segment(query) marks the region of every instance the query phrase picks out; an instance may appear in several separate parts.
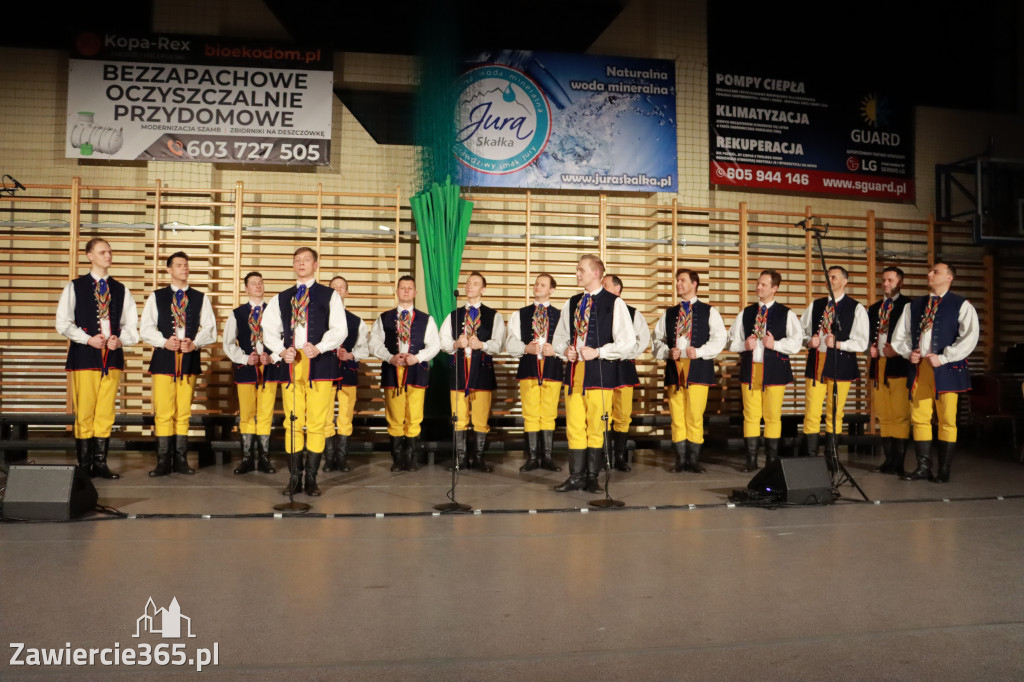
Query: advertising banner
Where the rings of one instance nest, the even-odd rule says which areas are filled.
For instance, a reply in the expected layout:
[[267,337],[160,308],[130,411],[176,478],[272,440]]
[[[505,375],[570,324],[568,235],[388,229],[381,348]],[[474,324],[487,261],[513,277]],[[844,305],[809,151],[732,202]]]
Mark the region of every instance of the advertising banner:
[[674,61],[525,51],[501,51],[478,55],[467,63],[457,85],[457,129],[455,154],[461,166],[458,184],[471,186],[660,192],[675,192],[678,184],[676,134],[676,86]]
[[310,48],[270,41],[166,34],[131,36],[109,33],[83,33],[74,43],[69,68],[66,157],[120,160],[180,161],[258,164],[329,165],[333,91],[333,53],[330,49]]

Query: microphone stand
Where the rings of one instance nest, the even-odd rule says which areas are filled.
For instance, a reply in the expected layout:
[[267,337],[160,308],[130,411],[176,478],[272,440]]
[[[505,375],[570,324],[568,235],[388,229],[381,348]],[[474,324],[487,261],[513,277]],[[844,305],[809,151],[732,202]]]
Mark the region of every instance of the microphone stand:
[[[470,505],[457,502],[456,497],[456,490],[459,471],[459,465],[456,440],[456,431],[458,419],[457,414],[457,400],[452,408],[451,424],[452,428],[452,477],[451,486],[447,494],[449,502],[434,505],[434,509],[441,512],[467,512],[473,510]],[[455,393],[459,393],[459,383],[458,379],[459,367],[459,355],[458,348],[454,348],[455,361]],[[463,367],[464,363],[467,348],[463,349]],[[455,290],[456,302],[460,293]],[[456,321],[457,319],[457,307],[456,309]]]
[[[304,512],[311,509],[311,505],[307,503],[294,501],[293,492],[292,488],[289,483],[288,490],[289,502],[277,504],[273,508],[277,511]],[[292,386],[293,400],[289,416],[290,424],[290,435],[291,447],[290,458],[295,455],[295,423],[297,420],[295,413],[295,408],[297,393],[297,388],[293,370],[292,373]],[[299,472],[300,480],[302,480],[303,472]]]
[[[832,385],[831,406],[833,431],[832,440],[833,447],[829,448],[826,438],[826,457],[828,462],[832,488],[835,489],[847,482],[854,486],[866,502],[870,500],[854,479],[846,467],[839,461],[838,452],[838,436],[841,428],[837,421],[838,387],[838,349],[833,348],[832,361]],[[819,222],[808,227],[808,220],[802,221],[804,231],[813,234],[825,278],[827,290],[835,312],[831,332],[834,336],[838,336],[842,330],[838,312],[838,307],[829,277],[821,240],[830,227],[827,223],[822,230]],[[818,349],[814,349],[813,353],[819,353]]]
[[[625,505],[624,501],[613,499],[610,495],[610,481],[612,468],[610,453],[610,443],[611,437],[610,418],[606,408],[603,375],[603,362],[598,354],[597,360],[599,371],[599,380],[601,384],[602,410],[601,418],[604,423],[604,433],[602,446],[605,462],[606,473],[604,487],[605,497],[589,502],[593,506],[598,508],[621,507]],[[601,346],[599,336],[599,328],[596,324],[597,316],[593,313],[591,319],[595,324],[595,341],[598,351]],[[596,313],[596,305],[592,312]]]

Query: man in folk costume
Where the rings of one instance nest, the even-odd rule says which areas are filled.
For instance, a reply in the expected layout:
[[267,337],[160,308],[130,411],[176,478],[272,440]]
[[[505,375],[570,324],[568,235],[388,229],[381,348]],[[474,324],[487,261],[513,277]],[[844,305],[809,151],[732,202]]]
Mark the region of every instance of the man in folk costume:
[[[339,365],[339,377],[336,383],[337,411],[336,423],[329,415],[325,432],[325,455],[322,471],[327,472],[334,471],[349,472],[350,468],[347,462],[348,441],[353,431],[353,419],[359,379],[359,362],[369,357],[368,328],[359,317],[346,308],[345,313],[347,321],[348,333],[345,339],[335,352]],[[343,302],[348,294],[348,282],[344,277],[336,276],[330,281],[330,286]]]
[[557,284],[551,275],[544,273],[537,276],[534,286],[534,304],[526,306],[512,313],[506,331],[505,350],[519,361],[516,377],[519,382],[527,459],[519,471],[526,472],[540,468],[551,471],[562,470],[552,460],[553,438],[562,384],[564,359],[555,354],[552,342],[561,312],[551,304],[550,298]]
[[266,312],[263,277],[259,272],[250,272],[243,278],[248,301],[233,310],[227,319],[223,335],[223,350],[233,365],[239,408],[239,432],[242,445],[241,461],[234,474],[244,474],[256,470],[265,473],[277,473],[269,458],[270,435],[277,390],[277,365],[273,365],[263,342],[263,318]]
[[321,492],[317,484],[317,475],[325,447],[325,430],[333,402],[338,365],[333,351],[342,343],[348,332],[344,304],[332,289],[317,282],[318,254],[311,248],[301,247],[293,254],[293,268],[296,278],[296,284],[273,298],[268,305],[264,320],[264,342],[274,363],[283,359],[287,366],[289,383],[282,388],[285,423],[285,449],[289,456],[289,482],[282,494],[290,495],[302,490],[309,496],[319,496]]
[[742,471],[748,473],[758,469],[758,447],[762,417],[764,421],[765,465],[770,464],[778,458],[782,426],[781,417],[786,386],[794,382],[789,356],[799,352],[803,345],[803,330],[795,312],[774,299],[781,283],[781,276],[776,270],[763,270],[757,280],[756,291],[758,302],[750,304],[737,315],[730,330],[729,350],[739,353],[741,394],[743,409],[743,433],[746,450],[746,463]]
[[[450,384],[452,410],[456,415],[455,438],[459,469],[478,468],[487,473],[494,470],[486,461],[485,454],[492,397],[496,384],[493,362],[493,356],[501,352],[505,333],[503,318],[494,309],[482,304],[482,296],[487,282],[479,272],[473,271],[466,279],[466,305],[452,312],[440,329],[441,349],[451,355],[452,370]],[[467,457],[467,429],[471,424],[475,434],[475,452]]]
[[214,343],[217,336],[216,320],[209,297],[187,285],[190,272],[188,256],[183,252],[176,252],[167,259],[167,271],[171,279],[170,285],[152,292],[145,305],[140,325],[141,338],[154,347],[149,370],[153,380],[152,394],[154,414],[154,429],[157,440],[157,466],[150,472],[149,476],[162,476],[171,473],[195,474],[187,461],[189,420],[196,381],[201,371],[201,348]]
[[[636,345],[617,363],[620,373],[619,384],[614,390],[612,411],[613,467],[620,471],[627,472],[631,470],[627,454],[627,440],[633,405],[633,391],[640,383],[636,367],[636,358],[650,347],[651,343],[650,329],[641,313],[634,306],[627,305],[637,339]],[[623,287],[623,281],[615,275],[605,275],[601,283],[606,290],[621,298]]]
[[598,475],[605,462],[603,451],[607,422],[612,404],[612,391],[619,384],[616,363],[636,345],[636,336],[626,304],[615,295],[604,290],[601,283],[605,268],[603,263],[597,256],[585,255],[579,259],[576,270],[577,281],[584,291],[570,298],[563,307],[552,343],[555,353],[563,355],[569,362],[569,379],[566,389],[566,430],[569,447],[569,478],[554,490],[562,492],[584,489],[589,492],[604,492],[598,483]]
[[869,307],[868,312],[871,344],[869,348],[870,358],[869,371],[874,409],[878,416],[884,456],[884,462],[875,472],[903,476],[906,445],[910,434],[910,403],[905,381],[909,371],[908,362],[897,353],[892,343],[893,333],[899,325],[911,299],[899,291],[903,281],[903,271],[895,266],[886,266],[882,274],[883,298]]
[[371,354],[381,360],[381,386],[384,392],[385,412],[391,444],[392,472],[417,469],[419,441],[424,413],[425,394],[429,384],[429,363],[440,351],[440,340],[436,324],[430,315],[415,308],[416,291],[415,280],[410,276],[406,275],[399,278],[396,289],[397,306],[382,313],[374,323],[370,333],[369,348]]
[[71,281],[61,293],[56,314],[56,330],[70,341],[65,369],[70,373],[75,410],[74,430],[78,465],[90,476],[116,480],[120,476],[109,469],[107,462],[110,435],[115,418],[115,401],[124,364],[123,346],[131,345],[139,341],[137,310],[134,299],[128,287],[108,275],[113,258],[111,246],[103,238],[93,238],[86,244],[85,253],[91,264],[90,272]]
[[692,269],[678,268],[675,281],[680,303],[665,310],[656,326],[654,337],[654,358],[666,362],[664,382],[672,421],[672,439],[676,457],[672,472],[688,471],[703,474],[705,470],[699,463],[700,453],[704,439],[704,415],[710,386],[716,384],[714,359],[724,348],[727,338],[727,333],[720,314],[714,307],[698,299],[697,292],[700,283],[699,274]]
[[[856,354],[867,349],[869,338],[868,314],[863,305],[844,294],[849,276],[845,268],[834,266],[827,270],[835,301],[826,296],[813,301],[807,308],[801,319],[804,330],[804,339],[809,350],[805,370],[805,409],[803,419],[803,431],[806,441],[805,455],[813,456],[817,454],[823,400],[825,401],[826,433],[826,457],[831,468],[831,455],[836,449],[836,434],[841,427],[845,404],[851,383],[861,377]],[[833,382],[836,389],[835,413],[840,422],[838,426],[832,424],[833,406]],[[838,320],[839,330],[834,326]]]
[[[967,359],[977,346],[980,333],[977,311],[971,303],[962,296],[950,291],[956,269],[947,262],[938,261],[928,272],[929,295],[915,299],[911,302],[894,333],[893,346],[900,355],[910,361],[907,383],[911,402],[910,413],[916,452],[917,466],[913,472],[902,476],[903,481],[929,479],[941,483],[948,482],[957,436],[956,418],[958,395],[971,389],[970,372]],[[938,434],[937,471],[932,468],[932,420],[933,408],[938,418]]]

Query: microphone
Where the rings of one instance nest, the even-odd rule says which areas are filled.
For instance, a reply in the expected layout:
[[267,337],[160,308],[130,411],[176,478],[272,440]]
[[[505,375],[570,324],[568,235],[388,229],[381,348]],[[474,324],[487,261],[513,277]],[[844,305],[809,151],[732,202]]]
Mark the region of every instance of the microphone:
[[808,231],[821,232],[823,228],[826,233],[828,230],[829,224],[823,224],[820,218],[816,216],[810,216],[794,224],[794,226],[802,229],[806,232]]
[[20,183],[19,181],[12,177],[13,176],[8,175],[7,177],[11,179],[14,184],[16,188],[22,191],[26,191],[26,190],[25,186]]

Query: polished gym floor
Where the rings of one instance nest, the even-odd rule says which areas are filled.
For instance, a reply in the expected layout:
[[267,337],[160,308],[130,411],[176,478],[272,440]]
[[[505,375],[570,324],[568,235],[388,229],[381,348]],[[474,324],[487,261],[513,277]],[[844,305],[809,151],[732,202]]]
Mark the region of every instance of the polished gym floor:
[[[392,475],[387,454],[352,456],[352,472],[320,474],[321,498],[295,497],[313,505],[306,516],[274,513],[286,476],[283,458],[275,458],[278,474],[233,475],[234,462],[201,468],[195,476],[148,477],[153,455],[111,453],[120,481],[96,481],[101,504],[128,516],[94,515],[75,521],[0,524],[0,636],[10,647],[0,663],[0,679],[163,679],[170,675],[202,679],[288,680],[1020,680],[1024,673],[1024,469],[1003,441],[964,447],[953,464],[951,483],[907,482],[871,471],[881,458],[842,454],[842,461],[869,501],[847,482],[836,504],[767,509],[729,503],[729,493],[748,484],[740,452],[705,451],[706,474],[669,474],[670,455],[639,450],[632,471],[613,475],[610,494],[626,507],[604,511],[589,504],[604,495],[552,492],[566,473],[518,473],[522,455],[513,451],[493,458],[494,473],[465,472],[455,494],[473,513],[440,515],[432,505],[446,502],[452,476],[440,464]],[[43,656],[76,654],[87,664],[44,664]],[[36,454],[34,463],[69,462],[67,454]],[[125,665],[120,656],[130,649],[139,664],[149,652],[150,665]],[[181,624],[181,638],[159,631],[159,622]]]

